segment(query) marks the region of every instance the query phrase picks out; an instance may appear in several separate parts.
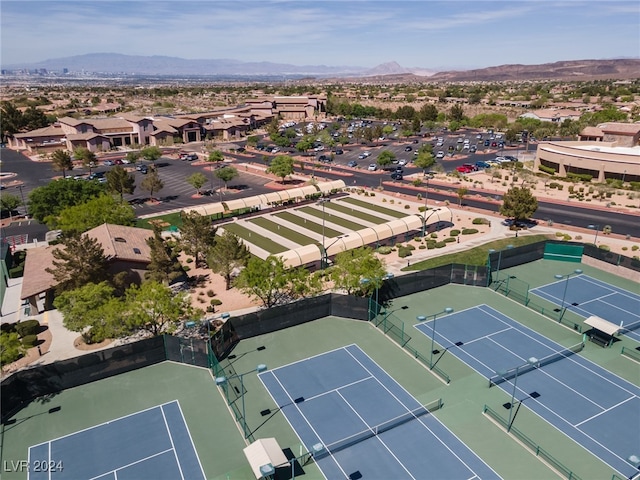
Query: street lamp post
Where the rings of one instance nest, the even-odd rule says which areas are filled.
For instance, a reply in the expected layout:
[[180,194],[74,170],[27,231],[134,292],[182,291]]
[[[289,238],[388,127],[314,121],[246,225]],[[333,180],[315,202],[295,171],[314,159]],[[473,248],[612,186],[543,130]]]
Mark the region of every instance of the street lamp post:
[[557,274],[555,276],[556,279],[561,280],[565,279],[565,285],[561,305],[560,309],[561,311],[560,316],[558,321],[561,321],[563,317],[566,310],[565,305],[565,301],[568,287],[568,283],[571,276],[575,275],[579,275],[584,272],[580,269],[576,269],[575,271],[565,275]]
[[[511,399],[509,406],[509,417],[507,425],[507,432],[511,432],[510,431],[512,424],[514,406],[515,400],[515,396],[517,388],[517,380],[520,368],[531,365],[534,365],[538,363],[538,358],[532,357],[527,360],[527,364],[519,366],[515,368],[515,374]],[[496,372],[500,375],[504,377],[510,370]]]
[[23,192],[23,187],[22,185],[18,185],[17,187],[20,191],[21,198],[22,200],[22,204],[25,209],[25,215],[27,212],[27,208]]
[[322,205],[322,242],[323,258],[321,261],[321,269],[324,269],[326,266],[326,259],[327,257],[325,245],[325,203],[330,202],[330,199],[324,198],[319,200],[317,204]]
[[[221,376],[216,378],[215,381],[217,386],[221,386],[225,388],[229,380],[233,378],[239,378],[241,383],[242,414],[242,424],[244,439],[247,439],[249,435],[247,429],[246,415],[245,404],[245,395],[243,379],[245,375],[255,372],[259,373],[263,372],[267,370],[267,366],[264,364],[259,364],[256,368],[247,372],[240,374],[234,375],[230,377]],[[227,396],[227,400],[228,402],[228,397],[225,390],[225,396]]]
[[431,341],[430,361],[429,365],[431,370],[433,367],[434,339],[435,338],[436,324],[436,319],[438,315],[445,314],[450,314],[455,310],[451,307],[446,307],[444,310],[435,314],[426,316],[422,315],[415,317],[419,323],[424,322],[429,317],[433,317],[433,321]]
[[331,243],[325,248],[324,243],[325,240],[323,236],[323,245],[321,246],[322,250],[321,255],[321,269],[325,269],[328,263],[328,255],[327,250],[338,241],[341,239],[348,237],[350,235],[346,234],[348,235],[343,235],[336,237],[334,241]]
[[427,206],[428,196],[429,180],[433,178],[431,175],[426,175],[425,201],[424,204],[423,217],[422,236],[423,238],[426,234],[426,218]]
[[589,224],[588,227],[590,229],[596,230],[595,231],[594,245],[598,246],[597,245],[597,239],[600,226],[599,224]]
[[[359,283],[364,286],[370,283],[374,282],[375,294],[375,313],[374,317],[378,315],[379,309],[378,311],[379,303],[379,289],[381,284],[384,280],[388,280],[394,277],[394,274],[389,272],[384,275],[384,276],[372,279],[366,278],[362,278]],[[369,313],[373,310],[369,307],[368,316],[368,321],[372,320],[371,319]],[[370,298],[371,301],[371,295]]]

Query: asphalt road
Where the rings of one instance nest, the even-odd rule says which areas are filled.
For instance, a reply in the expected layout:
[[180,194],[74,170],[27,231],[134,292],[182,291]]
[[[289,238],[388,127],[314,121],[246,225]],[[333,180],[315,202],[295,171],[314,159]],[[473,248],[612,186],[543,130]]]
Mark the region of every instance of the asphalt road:
[[[229,184],[239,188],[233,192],[221,193],[219,180],[215,179],[204,186],[202,190],[210,190],[213,185],[213,195],[194,198],[195,189],[186,182],[186,177],[199,170],[210,178],[208,170],[191,162],[165,158],[157,162],[159,176],[166,185],[158,196],[162,202],[155,204],[143,203],[147,195],[138,188],[134,194],[126,197],[136,209],[137,215],[150,214],[217,201],[221,198],[236,198],[268,192],[264,178],[244,172],[242,164],[247,161],[245,157],[225,155],[230,158],[235,158],[234,162],[241,176]],[[535,219],[586,228],[589,224],[611,225],[613,233],[640,237],[640,224],[636,217],[605,210],[594,210],[577,206],[556,204],[539,200],[539,206]],[[44,185],[60,173],[52,171],[50,163],[36,163],[17,152],[5,148],[0,150],[3,172],[12,172],[18,174],[15,178],[23,182],[22,190],[10,191],[16,195],[22,194],[27,201],[31,189]],[[353,176],[348,179],[362,186],[377,187],[384,181],[390,180],[389,173],[374,173],[366,171],[366,165],[374,162],[379,150],[363,145],[344,147],[344,154],[335,156],[334,164],[336,168],[346,167],[347,161],[357,159],[360,168],[348,170]],[[493,158],[499,153],[491,149],[474,154],[467,158],[457,154],[452,158],[439,162],[449,171],[464,163]],[[391,149],[400,158],[409,159],[417,148],[428,139],[420,139],[418,144],[413,144],[411,139],[386,143],[386,148]],[[489,193],[484,198],[476,196],[466,198],[464,204],[496,213],[500,206]],[[439,191],[429,190],[429,199],[457,203],[456,187],[437,186]],[[3,235],[13,235],[28,231],[31,237],[44,240],[44,227],[36,228],[29,224],[3,230]],[[386,190],[415,195],[415,190],[407,188],[407,181],[385,186]],[[319,175],[328,179],[345,179],[345,177],[323,169]],[[372,151],[372,156],[363,161],[356,158],[365,149]],[[405,170],[407,174],[419,172],[418,168],[408,165]],[[140,172],[135,172],[137,184],[144,178]],[[72,174],[88,174],[88,169],[76,170]],[[101,166],[93,170],[103,172],[112,167]],[[455,144],[458,137],[452,135],[448,141]],[[473,141],[474,133],[465,135]],[[405,152],[405,146],[411,146],[411,151]],[[262,152],[255,159],[261,162]]]

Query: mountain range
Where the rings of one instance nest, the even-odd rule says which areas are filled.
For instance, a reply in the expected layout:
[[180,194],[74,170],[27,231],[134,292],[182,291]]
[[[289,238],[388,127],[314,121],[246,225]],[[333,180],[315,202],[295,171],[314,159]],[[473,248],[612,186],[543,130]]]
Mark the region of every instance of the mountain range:
[[4,70],[43,69],[50,71],[61,71],[66,68],[70,72],[82,72],[95,74],[126,75],[205,76],[298,76],[344,79],[365,77],[373,81],[422,82],[427,78],[431,81],[491,81],[573,79],[616,78],[640,78],[640,59],[576,60],[534,65],[505,65],[467,70],[438,71],[434,69],[401,66],[396,62],[383,63],[373,68],[352,66],[296,65],[268,62],[246,62],[230,59],[188,59],[164,56],[140,56],[111,53],[96,53],[45,60],[37,63],[4,65]]

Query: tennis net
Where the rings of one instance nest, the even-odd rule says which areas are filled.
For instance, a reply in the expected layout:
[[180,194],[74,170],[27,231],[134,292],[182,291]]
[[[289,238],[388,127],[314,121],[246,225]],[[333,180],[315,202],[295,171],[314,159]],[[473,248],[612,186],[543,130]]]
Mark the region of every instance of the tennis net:
[[527,363],[518,367],[509,370],[504,374],[499,374],[494,376],[489,379],[489,387],[500,384],[513,378],[517,375],[521,375],[528,372],[571,356],[583,350],[586,345],[582,342],[568,348],[551,354],[538,360],[534,363]]
[[393,418],[378,425],[367,428],[367,429],[344,438],[335,442],[328,444],[323,444],[323,448],[312,456],[317,460],[336,453],[344,449],[349,447],[411,421],[419,418],[426,414],[430,413],[430,409],[423,406],[413,410],[409,411],[399,416]]

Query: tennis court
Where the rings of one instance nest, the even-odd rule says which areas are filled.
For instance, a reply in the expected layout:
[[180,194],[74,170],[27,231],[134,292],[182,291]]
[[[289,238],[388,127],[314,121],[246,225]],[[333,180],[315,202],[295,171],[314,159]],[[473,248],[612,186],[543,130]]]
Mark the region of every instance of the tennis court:
[[28,478],[32,480],[49,479],[98,479],[102,480],[145,479],[204,479],[205,475],[197,455],[178,401],[173,401],[58,438],[29,448],[29,465],[49,465],[51,468],[39,468],[37,472],[31,469]]
[[640,314],[640,295],[627,291],[586,275],[582,274],[565,280],[561,280],[531,290],[530,292],[555,304],[562,306],[564,297],[564,305],[567,309],[585,318],[595,315],[617,325],[623,324],[620,332],[640,342]]
[[[510,397],[514,391],[517,406],[513,413],[513,422],[522,403],[627,478],[638,474],[638,470],[626,460],[640,452],[640,437],[637,432],[640,421],[640,388],[526,327],[487,305],[481,305],[438,319],[435,329],[435,341],[448,352],[459,358],[480,374],[490,379],[490,385],[499,385]],[[415,325],[418,330],[430,338],[433,333],[433,320]],[[504,408],[512,407],[508,402]]]
[[376,479],[424,478],[426,471],[434,478],[462,479],[501,478],[423,406],[356,345],[352,344],[262,373],[259,377],[308,451],[315,451],[314,457],[325,478]]

